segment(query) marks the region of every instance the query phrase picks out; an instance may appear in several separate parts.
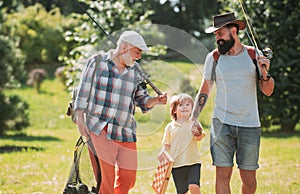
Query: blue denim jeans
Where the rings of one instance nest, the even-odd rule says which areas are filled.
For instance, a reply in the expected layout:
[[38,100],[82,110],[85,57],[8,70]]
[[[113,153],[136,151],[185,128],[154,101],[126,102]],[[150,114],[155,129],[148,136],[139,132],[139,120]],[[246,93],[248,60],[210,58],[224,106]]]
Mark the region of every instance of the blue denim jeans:
[[233,163],[234,155],[236,156],[236,161],[238,168],[246,170],[255,170],[259,167],[258,163],[260,143],[261,131],[260,127],[239,127],[221,123],[219,119],[214,118],[210,133],[210,149],[213,162],[213,165],[223,167],[230,167],[234,165]]

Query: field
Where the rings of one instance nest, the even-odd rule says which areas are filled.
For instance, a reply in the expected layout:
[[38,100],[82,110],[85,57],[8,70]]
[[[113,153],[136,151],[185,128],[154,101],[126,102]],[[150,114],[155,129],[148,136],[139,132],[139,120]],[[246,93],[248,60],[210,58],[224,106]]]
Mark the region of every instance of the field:
[[[24,88],[16,90],[7,91],[6,94],[18,94],[30,104],[29,114],[31,126],[20,133],[9,133],[5,136],[0,138],[0,194],[15,193],[19,194],[40,193],[51,194],[62,193],[72,162],[74,146],[79,135],[75,125],[65,115],[66,105],[69,100],[69,95],[59,81],[48,79],[42,85],[40,95],[33,88]],[[258,183],[257,194],[295,194],[300,193],[300,162],[298,152],[300,148],[300,136],[298,132],[293,134],[279,133],[263,133],[260,157],[260,167],[257,173]],[[138,142],[139,166],[136,184],[131,194],[143,194],[154,193],[151,186],[157,163],[157,154],[159,150],[164,126],[169,120],[168,106],[154,108],[150,113],[143,115],[137,111],[138,129]],[[209,135],[199,144],[202,157],[201,184],[201,190],[203,194],[214,193],[215,170],[211,163],[209,151]],[[192,72],[195,74],[189,74],[192,84],[199,87],[200,79],[197,75],[202,68],[196,67],[190,68],[184,63],[165,64],[165,68],[171,68],[181,75]],[[156,80],[159,86],[166,89],[170,95],[178,90],[178,79],[171,80],[174,75],[161,73],[150,78]],[[90,185],[93,184],[91,171],[85,151],[82,157],[81,171],[83,180]],[[211,99],[206,110],[200,119],[209,134],[210,117],[213,103]],[[235,167],[231,183],[232,193],[240,193],[240,184],[238,171]],[[175,193],[174,185],[171,178],[168,186],[167,193]],[[163,78],[160,80],[156,77]]]

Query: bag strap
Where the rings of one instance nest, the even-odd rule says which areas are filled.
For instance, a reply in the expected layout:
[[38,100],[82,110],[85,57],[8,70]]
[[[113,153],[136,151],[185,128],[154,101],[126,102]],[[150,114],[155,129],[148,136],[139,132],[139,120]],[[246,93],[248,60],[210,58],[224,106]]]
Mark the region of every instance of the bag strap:
[[82,180],[81,180],[79,171],[80,161],[82,151],[85,144],[81,136],[80,136],[76,143],[74,150],[73,159],[73,163],[71,168],[69,174],[67,181],[67,183],[65,187],[65,191],[67,189],[69,185],[74,185],[74,186],[78,183],[82,183]]
[[99,54],[95,56],[96,60],[95,58],[96,62],[95,60],[95,65],[92,76],[92,80],[90,89],[89,94],[87,100],[87,108],[88,108],[90,100],[92,89],[94,82],[94,78],[96,73],[97,65],[101,62],[102,58],[102,56],[103,55]]
[[213,52],[213,59],[214,59],[212,68],[211,77],[211,81],[216,81],[216,68],[218,61],[220,55],[217,49],[216,48]]

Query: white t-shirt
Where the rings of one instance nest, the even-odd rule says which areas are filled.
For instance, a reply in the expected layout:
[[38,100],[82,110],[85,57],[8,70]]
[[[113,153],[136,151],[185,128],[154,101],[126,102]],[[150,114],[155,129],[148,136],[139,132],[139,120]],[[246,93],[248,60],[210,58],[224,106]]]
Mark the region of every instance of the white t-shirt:
[[181,124],[175,121],[171,121],[165,128],[164,136],[162,142],[164,144],[166,144],[170,145],[170,150],[168,151],[169,153],[173,158],[174,159],[173,168],[201,163],[199,150],[198,147],[197,142],[194,137],[191,131],[191,122],[187,121]]
[[[256,68],[246,48],[242,53],[236,56],[220,55],[216,69],[216,84],[217,90],[213,118],[218,118],[223,123],[224,123],[236,126],[247,127],[260,127],[257,98]],[[212,65],[214,60],[212,52],[207,55],[204,67],[204,80],[211,80]]]

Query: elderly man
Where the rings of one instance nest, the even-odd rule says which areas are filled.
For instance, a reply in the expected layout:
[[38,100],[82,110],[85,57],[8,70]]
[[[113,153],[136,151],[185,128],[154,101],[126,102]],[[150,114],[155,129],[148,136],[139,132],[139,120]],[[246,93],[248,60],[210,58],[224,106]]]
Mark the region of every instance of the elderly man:
[[[99,158],[102,178],[99,193],[104,194],[126,194],[134,186],[136,178],[137,160],[136,139],[136,123],[134,117],[135,106],[139,106],[144,113],[149,110],[154,106],[160,104],[166,104],[167,100],[167,93],[154,97],[149,96],[145,84],[141,84],[142,79],[139,73],[133,68],[135,61],[141,58],[142,51],[149,50],[142,36],[138,33],[134,31],[125,31],[119,38],[116,49],[100,55],[101,60],[97,60],[97,56],[93,57],[88,61],[86,70],[82,74],[77,97],[75,103],[75,110],[78,114],[77,122],[78,128],[81,134],[90,138],[95,148],[96,153]],[[92,161],[93,167],[96,168],[96,163]],[[89,94],[91,95],[88,103]],[[95,76],[92,75],[95,70]]]

